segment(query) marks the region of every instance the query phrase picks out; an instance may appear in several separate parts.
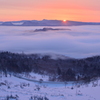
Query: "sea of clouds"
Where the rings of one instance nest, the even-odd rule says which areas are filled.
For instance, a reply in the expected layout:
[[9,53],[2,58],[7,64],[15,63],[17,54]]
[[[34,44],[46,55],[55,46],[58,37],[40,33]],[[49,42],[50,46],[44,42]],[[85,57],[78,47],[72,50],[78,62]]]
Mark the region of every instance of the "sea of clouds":
[[22,53],[20,52],[29,53],[51,53],[62,54],[70,57],[77,58],[82,58],[96,55],[100,55],[100,26],[89,26],[85,25],[87,26],[72,26],[64,27],[66,26],[58,27],[48,27],[46,28],[51,28],[56,29],[54,28],[67,29],[72,29],[70,30],[56,30],[41,32],[43,31],[35,32],[33,31],[36,29],[41,29],[45,27],[43,26],[24,26],[26,27],[20,26],[0,26],[0,51],[6,51],[15,52]]

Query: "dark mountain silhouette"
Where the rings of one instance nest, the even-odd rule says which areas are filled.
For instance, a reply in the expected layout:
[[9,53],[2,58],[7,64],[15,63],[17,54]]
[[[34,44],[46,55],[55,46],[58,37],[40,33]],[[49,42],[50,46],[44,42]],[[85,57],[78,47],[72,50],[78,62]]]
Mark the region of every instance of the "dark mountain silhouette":
[[35,29],[34,32],[47,31],[51,31],[49,30],[54,31],[65,30],[69,30],[71,29],[67,29],[55,28],[44,28],[40,29]]
[[0,25],[7,26],[13,26],[12,22],[4,22]]
[[[4,22],[1,25],[3,25],[3,26],[78,26],[78,25],[100,25],[100,23],[96,23],[96,22],[79,22],[79,21],[69,21],[68,19],[66,22],[63,22],[62,20],[46,20],[45,18],[44,20],[40,20],[39,22],[38,20],[22,20],[22,21],[9,21],[9,22]],[[21,23],[21,24],[16,24],[16,23]],[[14,23],[15,23],[15,24]]]

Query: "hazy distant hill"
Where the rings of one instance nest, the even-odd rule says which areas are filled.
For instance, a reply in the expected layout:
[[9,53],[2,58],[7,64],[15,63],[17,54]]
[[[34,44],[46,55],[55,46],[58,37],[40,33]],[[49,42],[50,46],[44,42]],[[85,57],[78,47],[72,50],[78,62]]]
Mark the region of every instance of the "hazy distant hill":
[[12,22],[4,22],[0,25],[7,26],[13,26]]
[[70,26],[75,25],[75,26],[78,25],[100,25],[100,23],[90,22],[84,22],[72,21],[68,21],[67,20],[66,25]]
[[60,20],[46,20],[38,21],[35,20],[31,21],[26,21],[21,25],[26,26],[60,26],[64,25],[62,21]]
[[64,22],[61,20],[49,20],[43,19],[45,20],[39,20],[41,21],[35,20],[28,20],[16,21],[2,22],[1,25],[6,26],[71,26],[84,25],[100,25],[100,23],[90,22],[84,22],[72,21],[68,21]]
[[69,30],[71,29],[67,29],[55,28],[44,28],[40,29],[35,29],[34,32],[47,31],[51,31],[49,30],[54,31],[65,30]]

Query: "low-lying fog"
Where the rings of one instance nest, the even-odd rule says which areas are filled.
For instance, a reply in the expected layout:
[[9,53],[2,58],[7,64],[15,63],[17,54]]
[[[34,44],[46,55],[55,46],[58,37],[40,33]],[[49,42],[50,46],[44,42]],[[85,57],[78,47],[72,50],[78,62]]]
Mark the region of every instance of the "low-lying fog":
[[44,28],[43,26],[39,27],[33,26],[29,27],[17,26],[0,26],[0,51],[6,51],[17,52],[22,53],[20,52],[29,53],[51,53],[62,54],[70,57],[77,58],[82,58],[90,56],[99,55],[100,55],[100,26],[81,26],[57,27],[48,27],[46,28],[51,28],[56,29],[54,28],[67,29],[72,29],[70,30],[54,30],[44,31],[34,32],[35,29],[40,29]]

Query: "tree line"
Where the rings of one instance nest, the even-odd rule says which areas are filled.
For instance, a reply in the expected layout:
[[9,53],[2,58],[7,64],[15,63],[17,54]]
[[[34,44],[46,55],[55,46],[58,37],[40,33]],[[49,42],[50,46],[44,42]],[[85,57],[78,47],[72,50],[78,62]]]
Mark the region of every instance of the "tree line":
[[7,73],[21,73],[25,72],[27,73],[32,72],[41,74],[48,75],[51,77],[51,80],[65,81],[78,80],[86,80],[88,81],[93,78],[100,77],[100,56],[96,56],[82,59],[59,59],[61,58],[55,59],[50,59],[52,58],[48,55],[45,55],[41,57],[39,54],[23,54],[7,52],[0,52],[0,72],[3,72],[7,77]]

